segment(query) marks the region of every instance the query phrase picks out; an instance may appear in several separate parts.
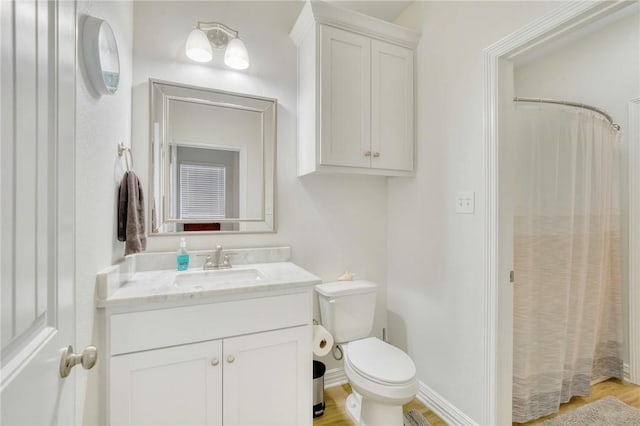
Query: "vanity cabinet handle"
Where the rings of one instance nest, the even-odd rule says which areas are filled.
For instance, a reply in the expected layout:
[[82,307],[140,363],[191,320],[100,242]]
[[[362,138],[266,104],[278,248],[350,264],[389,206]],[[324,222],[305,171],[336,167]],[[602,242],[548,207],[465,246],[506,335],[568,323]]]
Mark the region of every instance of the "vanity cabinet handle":
[[216,357],[211,360],[211,365],[213,366],[217,366],[219,363],[219,359]]
[[233,363],[235,361],[235,357],[233,355],[229,355],[227,358],[227,362],[229,363]]
[[380,157],[380,153],[378,152],[374,152],[373,155],[374,158],[376,158]]
[[365,153],[364,151],[364,156],[366,157],[370,157],[371,155],[371,151],[366,151]]

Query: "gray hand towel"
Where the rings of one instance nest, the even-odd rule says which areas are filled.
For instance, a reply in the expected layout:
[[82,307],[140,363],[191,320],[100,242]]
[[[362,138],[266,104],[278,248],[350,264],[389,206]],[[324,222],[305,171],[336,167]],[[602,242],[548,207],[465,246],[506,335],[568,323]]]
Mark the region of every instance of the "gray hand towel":
[[124,175],[119,187],[118,215],[117,237],[119,241],[125,241],[125,255],[144,251],[146,247],[145,217],[144,208],[144,197],[141,183],[133,171],[127,171]]

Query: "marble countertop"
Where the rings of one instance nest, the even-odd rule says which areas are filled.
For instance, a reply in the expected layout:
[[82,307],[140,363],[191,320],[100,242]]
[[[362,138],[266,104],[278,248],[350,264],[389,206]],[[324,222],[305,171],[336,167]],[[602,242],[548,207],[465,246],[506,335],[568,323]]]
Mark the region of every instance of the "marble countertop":
[[[227,282],[219,281],[214,287],[202,286],[176,286],[176,276],[182,273],[170,269],[135,272],[127,277],[118,288],[113,291],[98,291],[97,300],[97,307],[101,308],[141,304],[175,302],[194,301],[198,299],[212,299],[219,296],[240,295],[246,295],[250,293],[305,287],[321,283],[321,279],[289,261],[237,265],[228,271],[257,270],[263,277],[258,281]],[[187,272],[201,271],[201,268],[190,268]],[[106,285],[109,273],[107,270],[104,280]]]

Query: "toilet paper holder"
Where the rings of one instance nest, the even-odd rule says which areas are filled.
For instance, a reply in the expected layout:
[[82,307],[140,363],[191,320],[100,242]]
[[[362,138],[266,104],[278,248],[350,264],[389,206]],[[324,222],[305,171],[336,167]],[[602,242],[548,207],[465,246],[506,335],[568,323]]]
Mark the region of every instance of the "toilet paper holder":
[[334,342],[333,338],[329,332],[314,319],[312,344],[313,350],[314,355],[319,356],[324,356],[328,354],[331,350],[333,346]]
[[[320,345],[321,349],[325,349],[324,348],[327,343],[325,340],[323,340]],[[320,323],[315,319],[313,319],[313,325],[320,325]]]

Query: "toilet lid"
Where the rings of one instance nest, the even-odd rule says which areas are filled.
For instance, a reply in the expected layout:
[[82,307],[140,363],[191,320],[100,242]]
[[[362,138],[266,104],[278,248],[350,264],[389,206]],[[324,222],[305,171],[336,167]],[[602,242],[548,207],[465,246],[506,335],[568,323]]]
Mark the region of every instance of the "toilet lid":
[[357,372],[363,376],[378,382],[394,384],[406,383],[414,379],[416,371],[415,365],[409,356],[401,350],[377,338],[371,337],[356,341],[350,342],[347,347],[349,363]]

